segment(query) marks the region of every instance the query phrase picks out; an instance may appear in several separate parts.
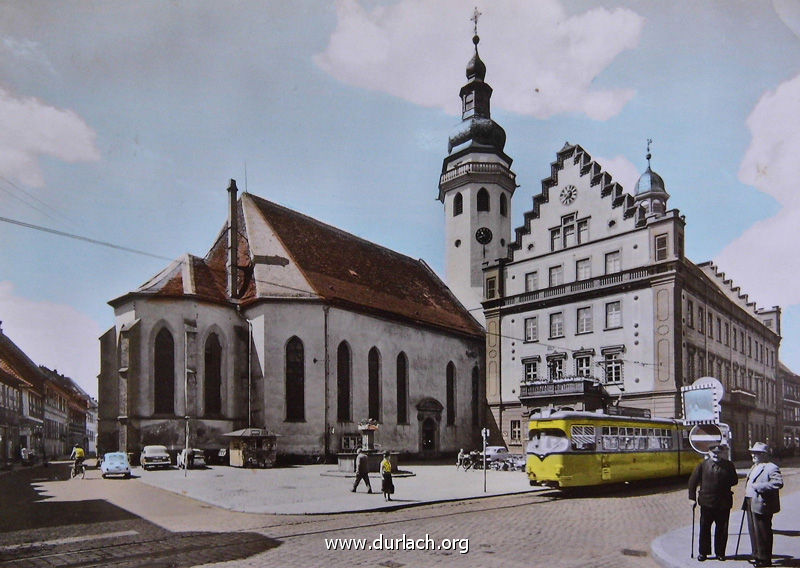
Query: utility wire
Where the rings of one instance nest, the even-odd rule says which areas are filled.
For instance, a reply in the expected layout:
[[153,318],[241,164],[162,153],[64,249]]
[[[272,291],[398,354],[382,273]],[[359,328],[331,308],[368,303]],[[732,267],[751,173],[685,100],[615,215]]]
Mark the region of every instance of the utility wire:
[[170,261],[174,259],[131,248],[118,245],[104,241],[89,238],[74,234],[56,230],[4,217],[0,217],[0,221],[52,234],[103,246],[115,249],[155,258]]
[[[68,221],[72,226],[76,225],[75,221],[61,212],[56,208],[52,206],[40,199],[35,195],[21,187],[13,181],[2,175],[0,175],[0,179],[8,186],[19,192],[24,194],[64,220]],[[44,214],[54,220],[57,220],[46,211],[37,206],[26,201],[13,193],[7,188],[0,185],[0,189],[32,208]]]

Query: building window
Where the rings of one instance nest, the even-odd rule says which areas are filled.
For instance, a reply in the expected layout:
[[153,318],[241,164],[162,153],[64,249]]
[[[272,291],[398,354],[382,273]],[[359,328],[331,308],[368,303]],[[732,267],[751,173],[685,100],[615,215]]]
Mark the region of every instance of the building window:
[[479,408],[480,410],[480,380],[479,369],[476,365],[472,370],[471,397],[472,426],[478,426],[480,419]]
[[583,307],[577,309],[577,329],[576,333],[580,334],[583,333],[589,333],[593,331],[592,311],[592,307]]
[[591,259],[587,258],[576,261],[576,280],[586,280],[591,278]]
[[729,323],[726,322],[724,325],[724,330],[723,341],[726,346],[729,345],[730,334],[730,330]]
[[588,231],[588,220],[582,220],[578,222],[578,243],[580,244],[588,242],[589,238]]
[[485,188],[481,188],[477,194],[477,211],[481,211],[490,212],[490,206],[489,193]]
[[564,359],[562,355],[562,357],[552,358],[548,359],[547,363],[548,367],[549,379],[551,381],[561,379],[564,377],[563,370]]
[[622,327],[621,310],[621,301],[606,303],[606,316],[605,329],[612,329]]
[[575,358],[575,365],[576,375],[582,377],[592,377],[591,359],[591,355],[580,355]]
[[655,235],[655,261],[661,261],[666,260],[668,256],[668,235],[666,234]]
[[507,198],[505,194],[501,194],[499,204],[500,202],[500,215],[504,217],[506,217],[508,213],[507,208],[508,210],[508,205]]
[[616,251],[605,254],[605,273],[610,274],[618,272],[621,270],[621,264],[620,251]]
[[174,414],[175,370],[174,341],[171,333],[166,328],[162,328],[156,336],[154,348],[154,413],[159,414]]
[[401,352],[397,357],[396,366],[396,388],[397,410],[397,424],[408,424],[408,362],[405,353]]
[[302,341],[296,336],[290,339],[287,344],[285,349],[286,363],[285,375],[286,387],[286,420],[290,422],[301,422],[305,420],[304,413],[304,347]]
[[380,396],[380,353],[376,347],[372,347],[368,354],[368,417],[377,421],[381,421]]
[[551,242],[551,251],[571,247],[588,241],[588,219],[578,221],[574,213],[562,217],[560,227],[550,228]]
[[463,213],[463,197],[461,193],[457,193],[454,197],[453,204],[453,216],[457,216]]
[[524,324],[525,330],[524,329],[525,341],[527,342],[538,341],[538,317],[531,317],[524,320]]
[[734,351],[737,350],[737,332],[736,328],[732,328],[732,348]]
[[722,340],[722,325],[721,318],[717,316],[716,321],[716,340],[719,342],[723,341]]
[[713,315],[709,310],[707,313],[707,332],[708,336],[713,338]]
[[606,383],[618,383],[622,382],[622,361],[619,352],[614,352],[604,354],[604,366]]
[[693,314],[694,307],[693,303],[690,299],[687,303],[687,308],[686,312],[687,320],[687,325],[690,329],[694,327],[694,312]]
[[525,291],[528,292],[538,290],[538,271],[534,271],[525,274]]
[[558,266],[550,267],[549,270],[549,286],[551,287],[560,285],[564,283],[563,274],[563,266],[559,265]]
[[340,422],[347,422],[351,421],[351,354],[349,346],[346,342],[341,342],[337,351],[337,420]]
[[524,379],[523,379],[525,383],[535,382],[539,380],[538,373],[538,360],[531,359],[529,360],[523,360]]
[[705,322],[704,315],[704,310],[702,307],[698,307],[698,314],[697,329],[699,333],[704,333],[704,320]]
[[521,439],[521,420],[510,420],[510,438],[512,442],[520,443]]
[[497,288],[496,284],[497,282],[496,277],[487,277],[485,283],[485,297],[488,299],[494,298],[497,292]]
[[550,338],[558,338],[564,336],[563,313],[559,312],[550,314]]
[[475,102],[475,92],[470,92],[465,95],[463,101],[463,110],[464,118],[467,118],[468,116],[472,116],[474,110]]
[[456,389],[455,385],[456,377],[455,366],[453,362],[449,362],[446,369],[446,413],[447,411],[446,421],[447,425],[454,425],[455,423],[456,402],[455,397]]
[[204,371],[205,375],[204,394],[204,410],[206,415],[213,415],[221,413],[221,381],[222,359],[222,351],[218,336],[213,333],[207,338],[204,351]]

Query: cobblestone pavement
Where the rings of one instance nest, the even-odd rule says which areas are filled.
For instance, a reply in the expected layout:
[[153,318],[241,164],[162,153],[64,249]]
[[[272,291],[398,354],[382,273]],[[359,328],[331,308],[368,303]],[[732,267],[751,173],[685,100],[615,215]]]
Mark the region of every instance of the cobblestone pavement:
[[[393,568],[430,566],[573,567],[656,568],[650,553],[650,542],[659,535],[691,523],[691,510],[683,480],[580,492],[566,497],[553,491],[435,504],[394,511],[329,515],[275,515],[239,513],[220,509],[134,480],[103,480],[91,469],[84,480],[67,480],[65,467],[37,468],[0,476],[0,566],[118,566],[179,567],[206,564],[214,568],[306,566],[360,566]],[[378,538],[390,539],[395,550],[328,550],[326,539],[364,539],[367,547]],[[800,490],[798,468],[784,468],[787,493]],[[409,550],[411,544],[435,549]],[[441,549],[444,539],[448,539],[449,550]]]

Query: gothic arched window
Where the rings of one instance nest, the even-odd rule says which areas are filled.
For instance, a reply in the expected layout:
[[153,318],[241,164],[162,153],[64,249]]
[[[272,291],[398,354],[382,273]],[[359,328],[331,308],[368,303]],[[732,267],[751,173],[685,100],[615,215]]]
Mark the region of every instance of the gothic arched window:
[[337,420],[340,422],[349,422],[351,418],[351,355],[349,345],[345,342],[341,342],[337,351]]
[[455,422],[455,414],[456,410],[455,403],[455,366],[452,361],[448,363],[446,370],[446,410],[447,414],[446,421],[447,425],[453,425]]
[[205,387],[204,391],[205,411],[206,415],[221,414],[221,386],[222,352],[220,343],[216,334],[212,333],[207,339],[205,345]]
[[481,188],[477,194],[477,211],[490,211],[490,206],[489,193],[485,188]]
[[302,341],[294,335],[287,343],[285,350],[286,420],[290,422],[300,422],[305,420],[304,411],[304,347]]
[[377,348],[375,347],[370,349],[368,356],[368,417],[378,421],[381,419],[380,412],[380,354]]
[[506,217],[508,214],[508,205],[507,198],[505,194],[501,194],[500,199],[500,204],[499,211],[501,216]]
[[174,340],[168,329],[162,328],[156,336],[154,347],[154,413],[159,414],[174,414],[175,372]]
[[396,369],[397,423],[400,424],[408,424],[408,409],[407,405],[408,395],[408,362],[405,353],[401,352],[397,358]]
[[463,211],[463,197],[461,193],[457,193],[454,198],[453,203],[453,216],[461,215]]

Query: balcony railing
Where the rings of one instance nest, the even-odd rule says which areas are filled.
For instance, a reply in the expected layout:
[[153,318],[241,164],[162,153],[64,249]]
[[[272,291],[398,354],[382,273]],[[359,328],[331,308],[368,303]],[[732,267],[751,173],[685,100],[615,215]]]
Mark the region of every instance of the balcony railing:
[[602,386],[597,380],[583,377],[564,379],[553,381],[547,381],[524,383],[520,384],[520,399],[526,399],[565,396],[581,396],[587,394],[596,394],[601,391]]
[[501,307],[508,307],[592,290],[597,290],[622,284],[645,280],[654,276],[674,270],[674,264],[665,264],[638,268],[565,284],[550,287],[503,298],[499,301]]

